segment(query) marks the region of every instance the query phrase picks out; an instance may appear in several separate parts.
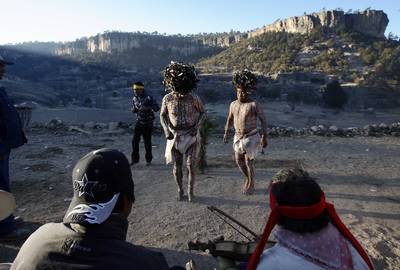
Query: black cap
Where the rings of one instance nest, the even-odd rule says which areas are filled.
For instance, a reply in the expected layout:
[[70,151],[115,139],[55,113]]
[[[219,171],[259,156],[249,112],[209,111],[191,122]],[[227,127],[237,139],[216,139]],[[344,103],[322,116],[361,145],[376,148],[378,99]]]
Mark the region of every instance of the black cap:
[[133,202],[134,200],[134,184],[128,160],[125,155],[117,150],[104,148],[89,153],[80,159],[73,170],[72,178],[74,195],[68,210],[64,218],[64,223],[93,224],[99,224],[105,221],[111,214],[118,200],[119,196],[124,195]]
[[8,61],[6,61],[0,54],[0,64],[8,65],[12,65],[15,63]]

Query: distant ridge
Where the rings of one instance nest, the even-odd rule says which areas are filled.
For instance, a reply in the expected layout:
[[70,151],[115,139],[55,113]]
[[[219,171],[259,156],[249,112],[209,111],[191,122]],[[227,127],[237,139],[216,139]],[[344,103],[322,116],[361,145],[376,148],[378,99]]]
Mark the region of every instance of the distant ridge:
[[384,34],[389,21],[386,13],[381,10],[372,10],[368,9],[363,12],[347,13],[341,10],[335,10],[323,11],[301,16],[297,16],[277,21],[271,24],[266,25],[249,33],[248,36],[251,37],[257,36],[267,32],[282,32],[306,34],[319,27],[324,27],[333,29],[335,28],[350,31],[348,32],[355,31],[365,35],[380,38],[385,38]]

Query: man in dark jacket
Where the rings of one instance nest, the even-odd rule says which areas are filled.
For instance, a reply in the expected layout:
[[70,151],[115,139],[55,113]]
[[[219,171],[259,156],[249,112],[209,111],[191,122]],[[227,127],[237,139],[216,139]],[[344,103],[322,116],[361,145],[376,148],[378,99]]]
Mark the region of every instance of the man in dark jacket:
[[[12,101],[8,96],[5,90],[5,88],[0,85],[0,190],[10,192],[9,167],[9,158],[11,149],[16,148],[27,142],[26,138],[23,132],[21,121]],[[15,225],[14,216],[11,215],[5,219],[0,221],[0,240],[19,238]],[[2,79],[5,72],[6,65],[10,65],[14,63],[6,61],[0,55],[0,80]]]
[[143,137],[146,154],[145,157],[146,161],[146,165],[150,165],[152,160],[152,146],[151,139],[153,128],[154,116],[154,112],[157,112],[159,110],[159,106],[153,98],[144,89],[144,84],[141,82],[135,82],[132,87],[134,92],[132,112],[137,114],[137,118],[132,141],[132,154],[131,165],[138,163],[140,158],[139,153],[139,143],[142,135]]
[[134,199],[134,185],[128,160],[120,151],[103,148],[91,152],[80,159],[73,170],[72,176],[74,193],[73,198],[62,223],[51,223],[44,225],[31,235],[23,245],[10,269],[130,269],[165,270],[169,268],[163,255],[158,252],[151,251],[143,247],[136,246],[126,241],[128,222],[127,218],[131,210]]

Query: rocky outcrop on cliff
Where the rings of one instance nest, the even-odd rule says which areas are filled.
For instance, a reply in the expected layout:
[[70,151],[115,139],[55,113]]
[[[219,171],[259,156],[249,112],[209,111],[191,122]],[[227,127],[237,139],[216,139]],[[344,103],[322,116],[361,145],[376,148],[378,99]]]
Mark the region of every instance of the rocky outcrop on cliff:
[[349,31],[356,31],[369,36],[380,38],[384,38],[384,34],[389,21],[387,16],[382,10],[366,10],[362,12],[352,13],[346,13],[340,10],[332,10],[330,11],[324,11],[307,15],[293,17],[282,20],[278,20],[272,24],[266,25],[249,33],[248,36],[253,37],[260,35],[267,32],[279,32],[284,31],[284,32],[305,34],[319,27],[334,28],[338,28],[345,29]]
[[178,35],[174,36],[156,35],[144,33],[108,32],[87,38],[83,38],[72,42],[68,42],[55,49],[56,55],[71,55],[85,53],[90,53],[103,52],[107,53],[116,52],[122,52],[131,49],[146,47],[154,47],[161,51],[168,50],[186,56],[204,51],[211,47],[228,47],[245,39],[257,36],[267,32],[279,32],[300,33],[304,34],[320,27],[345,29],[349,31],[356,31],[369,36],[380,38],[384,38],[384,34],[389,20],[387,16],[383,11],[375,10],[366,10],[362,12],[352,13],[346,13],[340,10],[330,10],[301,16],[297,16],[278,21],[246,33],[234,32],[227,33],[205,34],[186,36]]
[[72,55],[88,53],[96,53],[100,52],[104,53],[123,52],[130,49],[153,48],[159,51],[166,51],[179,54],[185,56],[189,56],[196,53],[200,53],[206,51],[210,47],[202,43],[189,37],[177,36],[168,36],[140,33],[116,32],[107,32],[105,33],[87,38],[83,38],[72,42],[67,42],[55,50],[55,54],[60,55]]
[[248,38],[248,37],[247,33],[241,33],[238,32],[234,33],[221,33],[213,34],[195,35],[194,38],[197,42],[199,42],[204,45],[208,46],[221,47],[228,47],[244,39]]
[[138,33],[109,32],[87,38],[83,38],[72,42],[68,42],[55,49],[55,54],[60,55],[72,55],[77,54],[103,52],[107,53],[116,52],[122,52],[131,49],[138,49],[144,47],[154,47],[161,51],[169,50],[173,52],[177,52],[186,56],[206,50],[211,47],[227,47],[240,41],[247,38],[247,33],[227,33],[203,34],[188,36],[168,36]]
[[346,14],[346,26],[355,31],[371,36],[382,38],[384,37],[384,34],[389,21],[387,15],[383,11],[371,10],[367,10],[361,13]]

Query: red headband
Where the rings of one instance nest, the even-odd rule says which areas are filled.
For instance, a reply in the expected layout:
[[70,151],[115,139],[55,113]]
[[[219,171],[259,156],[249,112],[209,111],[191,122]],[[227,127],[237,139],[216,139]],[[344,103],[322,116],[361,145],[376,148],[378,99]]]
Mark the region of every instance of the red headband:
[[325,195],[322,191],[320,201],[314,205],[297,207],[291,206],[279,206],[275,198],[270,189],[270,196],[269,194],[271,212],[270,214],[262,236],[255,250],[251,256],[247,266],[246,270],[255,270],[257,266],[269,236],[272,230],[277,223],[280,216],[288,217],[294,219],[312,219],[320,215],[325,209],[331,221],[346,239],[350,241],[353,246],[364,260],[367,264],[370,270],[374,270],[374,266],[366,253],[360,244],[343,223],[337,214],[333,204],[327,203],[325,200]]
[[325,196],[323,192],[321,195],[320,200],[318,203],[308,206],[302,207],[283,206],[279,206],[274,195],[271,196],[272,193],[270,193],[270,207],[273,211],[275,208],[277,212],[278,211],[280,215],[294,219],[312,219],[318,216],[325,210],[326,206]]

